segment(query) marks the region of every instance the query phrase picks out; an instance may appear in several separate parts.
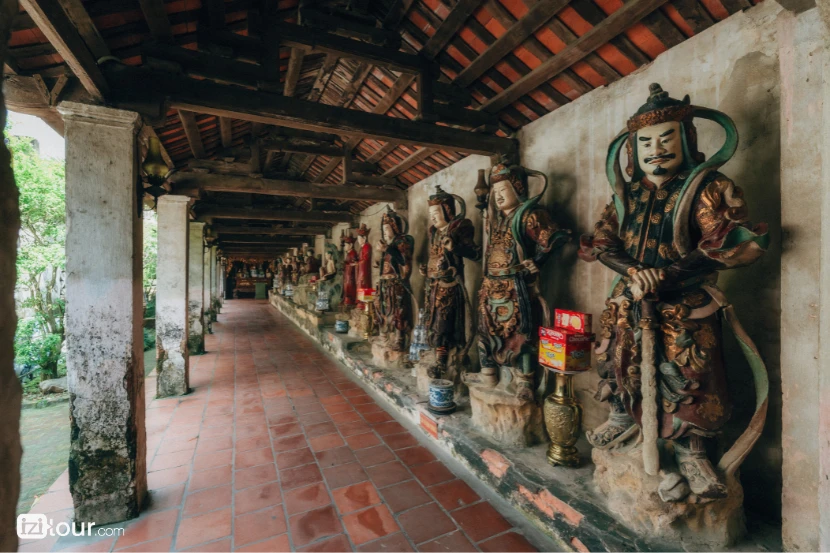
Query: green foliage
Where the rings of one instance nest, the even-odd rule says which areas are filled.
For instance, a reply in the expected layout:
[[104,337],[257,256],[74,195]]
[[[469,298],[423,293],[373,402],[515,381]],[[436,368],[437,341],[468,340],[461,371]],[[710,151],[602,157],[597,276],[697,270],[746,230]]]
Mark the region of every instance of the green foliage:
[[156,336],[155,329],[149,328],[144,328],[143,330],[144,350],[146,351],[154,347],[156,342]]
[[42,380],[57,377],[59,360],[61,356],[61,346],[63,339],[61,335],[42,332],[42,326],[35,317],[21,322],[18,326],[15,337],[15,364],[23,369],[21,373],[24,382],[35,380],[34,376],[40,375]]
[[156,280],[157,256],[158,243],[157,234],[157,220],[156,213],[148,210],[144,215],[143,223],[144,227],[143,264],[143,285],[145,290],[155,286]]

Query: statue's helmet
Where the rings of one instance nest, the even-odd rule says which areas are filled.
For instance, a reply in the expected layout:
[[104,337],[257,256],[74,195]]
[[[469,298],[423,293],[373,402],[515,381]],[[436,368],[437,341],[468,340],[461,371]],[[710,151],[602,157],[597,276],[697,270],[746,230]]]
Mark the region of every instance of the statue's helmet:
[[381,225],[384,226],[389,225],[392,229],[395,236],[398,236],[406,233],[406,221],[395,211],[391,207],[387,206],[387,210],[383,215]]
[[693,122],[694,109],[687,94],[682,100],[673,99],[658,83],[654,83],[649,86],[649,96],[647,100],[627,122],[627,127],[629,133],[626,148],[628,159],[626,173],[635,180],[640,180],[644,175],[638,164],[636,135],[639,130],[655,125],[672,121],[680,123],[682,131],[684,161],[681,169],[690,169],[702,162],[705,157],[697,150],[697,132]]
[[511,185],[516,195],[520,201],[526,201],[528,197],[528,178],[527,171],[522,167],[518,165],[512,165],[508,166],[505,162],[501,162],[492,167],[490,173],[490,183],[491,189],[494,184],[504,181],[508,181]]
[[345,234],[341,236],[341,243],[344,244],[348,243],[349,244],[354,244],[355,242],[355,237],[350,234]]
[[428,206],[440,206],[447,222],[451,222],[456,216],[456,209],[454,196],[444,191],[440,186],[436,186],[435,194],[429,196],[428,201]]
[[358,229],[356,230],[356,234],[359,236],[368,237],[371,231],[371,229],[367,227],[365,223],[362,223]]

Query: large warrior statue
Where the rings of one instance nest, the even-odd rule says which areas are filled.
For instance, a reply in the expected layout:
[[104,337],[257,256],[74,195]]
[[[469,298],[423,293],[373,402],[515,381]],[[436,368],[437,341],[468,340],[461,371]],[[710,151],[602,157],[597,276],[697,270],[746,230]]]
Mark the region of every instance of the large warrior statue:
[[364,222],[356,231],[357,237],[357,246],[358,260],[356,270],[356,286],[357,290],[364,289],[372,289],[372,247],[368,241],[368,237],[371,231]]
[[[478,302],[478,347],[481,366],[481,373],[469,373],[464,377],[467,383],[496,387],[501,378],[501,370],[509,371],[511,377],[504,385],[522,401],[529,402],[534,400],[533,386],[535,349],[539,325],[549,325],[550,311],[538,288],[539,271],[553,250],[567,241],[569,231],[559,229],[551,220],[547,211],[537,205],[547,186],[547,178],[540,172],[500,163],[491,168],[490,181],[491,188],[484,216],[484,274]],[[541,193],[528,199],[528,176],[538,176],[544,179],[545,185]]]
[[[427,278],[425,283],[427,343],[435,350],[435,364],[428,369],[428,377],[441,379],[446,368],[450,351],[455,348],[460,359],[468,351],[472,332],[468,332],[467,323],[471,322],[464,279],[464,258],[479,261],[482,249],[474,243],[475,230],[470,220],[465,217],[466,209],[464,201],[458,196],[447,193],[438,186],[434,195],[429,196],[429,258],[426,266],[421,265],[420,272]],[[460,208],[460,213],[456,213],[456,201]]]
[[[597,350],[598,370],[602,379],[597,397],[611,405],[610,419],[587,435],[594,448],[609,449],[641,433],[644,469],[647,474],[659,474],[658,438],[672,441],[677,466],[688,487],[678,486],[678,473],[669,471],[658,491],[665,501],[679,501],[690,491],[702,498],[723,498],[728,490],[719,476],[733,474],[760,435],[765,419],[767,399],[767,373],[756,349],[736,319],[731,307],[716,286],[718,271],[748,265],[762,256],[768,244],[766,225],[751,226],[741,189],[716,169],[731,158],[737,148],[737,132],[731,119],[719,112],[691,105],[687,96],[681,101],[672,98],[656,84],[651,84],[649,99],[628,122],[628,129],[611,143],[606,165],[614,199],[606,208],[592,235],[582,237],[580,256],[589,261],[598,260],[618,274],[601,318],[601,341]],[[729,418],[731,409],[722,354],[721,314],[733,329],[754,372],[758,407],[748,430],[721,459],[716,473],[708,458],[704,444],[721,430]],[[726,130],[726,142],[708,161],[698,150],[694,117],[713,120]],[[619,157],[623,146],[627,151],[629,181],[623,178]]]
[[357,290],[356,273],[358,261],[358,256],[354,249],[355,238],[350,234],[345,234],[340,238],[343,245],[344,258],[343,265],[343,291],[342,304],[347,307],[352,307],[355,303]]
[[409,280],[411,274],[414,239],[406,233],[408,226],[404,218],[389,207],[382,219],[382,238],[376,246],[381,254],[379,282],[375,299],[375,310],[377,314],[379,333],[386,346],[393,351],[404,351],[407,336],[411,327],[412,295]]

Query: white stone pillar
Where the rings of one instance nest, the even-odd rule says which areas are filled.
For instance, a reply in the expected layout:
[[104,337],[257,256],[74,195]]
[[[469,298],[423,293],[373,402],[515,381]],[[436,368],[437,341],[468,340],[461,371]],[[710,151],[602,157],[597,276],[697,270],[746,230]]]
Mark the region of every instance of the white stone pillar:
[[189,198],[185,196],[165,195],[158,199],[158,245],[156,310],[157,382],[157,397],[166,397],[186,394],[189,389],[188,316],[188,243],[189,239],[188,208]]
[[211,319],[214,323],[217,319],[217,273],[216,275],[217,258],[216,254],[217,246],[211,245],[209,249],[209,255],[210,277],[211,281],[210,286],[211,315]]
[[210,253],[210,246],[206,244],[203,250],[203,312],[204,314],[203,319],[206,332],[211,332],[211,322],[213,319],[213,314],[211,299],[211,286],[212,280],[211,276]]
[[204,267],[203,256],[204,222],[191,222],[189,223],[188,264],[188,349],[191,355],[199,355],[204,353],[204,339],[205,329],[204,320],[203,277]]
[[817,8],[797,14],[784,11],[779,19],[779,64],[781,76],[781,201],[783,237],[781,265],[781,384],[783,401],[782,414],[782,533],[784,549],[788,551],[830,551],[830,356],[830,192],[830,54],[828,50],[828,29],[822,22]]
[[98,526],[137,517],[146,493],[146,452],[144,388],[142,261],[142,225],[140,200],[136,190],[138,179],[136,132],[140,124],[140,115],[131,112],[64,101],[58,108],[65,121],[67,234],[66,239],[66,316],[67,370],[70,405],[71,436],[69,460],[69,483],[75,509],[74,522],[95,522]]

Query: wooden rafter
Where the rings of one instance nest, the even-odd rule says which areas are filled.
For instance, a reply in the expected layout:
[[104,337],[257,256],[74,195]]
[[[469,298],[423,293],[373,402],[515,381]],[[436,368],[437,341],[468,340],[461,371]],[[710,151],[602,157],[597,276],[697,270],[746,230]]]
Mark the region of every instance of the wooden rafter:
[[182,126],[185,132],[188,143],[194,158],[199,159],[205,157],[205,152],[199,129],[196,120],[194,112],[179,109],[178,113]]
[[298,236],[308,236],[320,234],[324,234],[328,231],[328,227],[316,226],[318,227],[280,227],[276,226],[258,227],[241,226],[219,225],[213,225],[212,229],[221,236],[224,233],[236,235],[275,235]]
[[225,117],[219,117],[218,119],[219,121],[220,133],[222,145],[226,150],[232,148],[233,144],[232,127],[232,119]]
[[216,207],[202,210],[196,220],[229,219],[273,221],[292,221],[304,223],[352,223],[355,217],[349,213],[316,211],[312,212],[262,209],[230,208],[223,208]]
[[300,48],[292,48],[289,61],[288,68],[285,80],[283,94],[286,96],[294,96],[297,83],[299,79],[304,57],[304,51]]
[[172,31],[169,19],[166,12],[163,0],[138,0],[148,26],[153,37],[162,40],[167,40],[172,38]]

